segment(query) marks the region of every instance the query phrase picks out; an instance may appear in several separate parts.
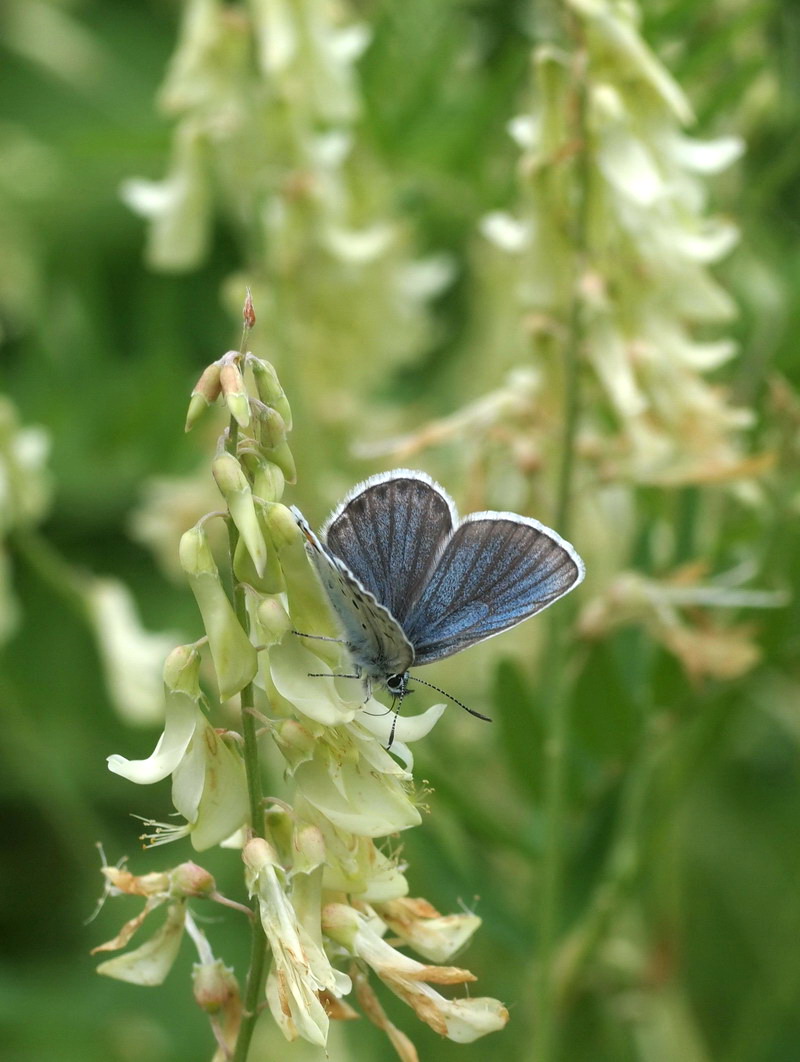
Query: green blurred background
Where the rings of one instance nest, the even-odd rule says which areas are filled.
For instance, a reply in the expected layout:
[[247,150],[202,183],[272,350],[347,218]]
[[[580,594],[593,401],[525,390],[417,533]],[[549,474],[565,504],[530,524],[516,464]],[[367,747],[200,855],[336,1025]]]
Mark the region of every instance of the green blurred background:
[[[133,175],[162,178],[174,125],[153,103],[176,41],[179,3],[75,0],[63,3],[15,1],[3,9],[0,187],[2,386],[25,424],[44,425],[52,440],[53,503],[39,534],[72,567],[119,578],[132,588],[146,627],[198,634],[193,601],[130,535],[130,518],[150,477],[191,474],[213,448],[213,435],[182,433],[187,396],[202,367],[238,342],[237,306],[256,255],[234,203],[215,215],[208,252],[191,270],[158,273],[144,263],[145,225],[120,201],[120,184]],[[632,624],[583,649],[572,709],[560,929],[583,953],[558,1005],[565,1061],[793,1062],[800,1057],[800,687],[797,602],[780,609],[742,612],[762,659],[736,680],[691,680],[677,660]],[[106,755],[147,756],[159,729],[126,725],[109,701],[92,632],[18,537],[8,545],[20,624],[2,651],[0,1058],[22,1062],[193,1060],[211,1056],[209,1029],[190,997],[188,948],[162,989],[145,989],[98,978],[88,949],[115,933],[122,918],[111,903],[87,926],[100,890],[98,840],[112,863],[125,854],[138,874],[190,856],[190,849],[141,854],[131,813],[164,818],[169,786],[134,790],[105,769]],[[457,408],[452,382],[475,327],[470,246],[479,217],[513,202],[517,153],[504,127],[523,105],[533,39],[558,7],[523,0],[355,0],[349,10],[371,28],[372,40],[355,67],[361,108],[353,129],[366,156],[363,197],[401,224],[410,254],[448,256],[453,272],[400,357],[373,364],[370,349],[351,350],[352,405],[328,423],[298,393],[293,444],[300,475],[291,495],[316,524],[346,486],[380,467],[350,454],[350,442],[378,436],[381,421],[408,429]],[[742,353],[718,375],[756,415],[751,450],[778,450],[786,457],[767,489],[775,506],[768,521],[734,508],[706,561],[713,567],[746,548],[757,560],[757,586],[786,593],[798,582],[798,416],[800,284],[800,11],[794,3],[664,1],[646,5],[643,33],[693,101],[697,136],[741,133],[748,149],[735,171],[714,182],[717,208],[734,217],[743,232],[739,248],[716,270],[741,310],[731,327]],[[449,715],[418,751],[418,776],[431,782],[430,817],[403,839],[413,890],[445,911],[476,903],[485,924],[462,961],[479,976],[479,993],[503,998],[512,1013],[507,1031],[465,1048],[440,1040],[389,999],[389,1011],[428,1059],[530,1058],[538,895],[544,829],[540,765],[547,683],[504,654],[502,639],[477,663],[478,683],[453,668],[432,678],[497,719],[493,728]],[[702,488],[682,487],[665,507],[655,488],[639,491],[640,511],[675,520],[686,562],[704,541]],[[336,360],[325,368],[257,328],[251,347],[279,364],[285,385],[337,373]],[[332,1060],[394,1057],[380,1034],[363,1020],[330,1050]],[[246,944],[225,920],[206,926],[218,953],[241,970]],[[237,861],[219,850],[203,857],[224,891],[241,896]],[[429,464],[443,479],[455,459]],[[278,1040],[263,1058],[284,1056]]]

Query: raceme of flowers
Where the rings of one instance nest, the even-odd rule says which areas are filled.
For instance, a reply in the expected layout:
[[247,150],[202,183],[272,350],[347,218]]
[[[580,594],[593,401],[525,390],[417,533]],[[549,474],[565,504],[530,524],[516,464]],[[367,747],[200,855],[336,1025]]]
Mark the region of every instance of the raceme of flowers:
[[[186,0],[179,38],[160,93],[160,108],[176,122],[167,177],[157,182],[134,177],[121,189],[127,204],[149,222],[147,257],[150,266],[171,272],[194,268],[205,258],[217,214],[233,227],[267,334],[280,337],[281,371],[298,401],[315,409],[309,424],[347,423],[353,411],[353,396],[380,380],[389,366],[416,353],[431,330],[426,305],[450,279],[451,269],[444,258],[414,259],[404,226],[395,218],[391,183],[356,135],[362,105],[355,64],[369,43],[369,29],[348,13],[348,4],[314,0],[247,0],[237,5],[215,0]],[[293,351],[303,351],[303,363],[314,367],[313,373],[294,374]],[[241,276],[232,276],[229,285],[233,306],[243,285]]]
[[[439,989],[474,981],[473,973],[446,964],[478,928],[480,919],[468,912],[443,917],[424,900],[412,899],[398,847],[384,839],[421,823],[420,798],[414,789],[412,743],[428,734],[445,709],[440,703],[417,715],[397,718],[391,756],[386,747],[395,716],[372,697],[365,705],[361,684],[333,674],[348,669],[340,642],[297,637],[295,631],[335,638],[337,630],[322,589],[309,564],[301,531],[280,497],[296,472],[287,439],[292,412],[272,366],[251,354],[228,353],[204,372],[191,398],[187,428],[221,396],[232,418],[211,466],[225,513],[210,513],[182,536],[179,557],[202,618],[205,634],[199,642],[174,648],[164,666],[165,728],[150,758],[138,761],[111,755],[109,769],[130,781],[145,785],[171,778],[174,822],[148,822],[151,846],[186,837],[198,853],[218,845],[240,850],[245,883],[271,954],[264,993],[271,1014],[286,1037],[325,1046],[331,1020],[355,1016],[347,1000],[355,994],[363,1012],[385,1030],[403,1059],[417,1057],[409,1039],[388,1020],[368,980],[370,972],[440,1035],[465,1043],[503,1027],[509,1014],[497,999],[445,994]],[[100,973],[141,984],[160,984],[169,971],[187,932],[199,954],[193,990],[211,1019],[222,1059],[236,1041],[242,1018],[242,999],[235,976],[215,956],[191,913],[200,900],[238,906],[217,893],[212,876],[192,862],[141,876],[106,866],[107,894],[142,896],[144,909],[98,951],[125,949],[155,909],[165,909],[164,921],[144,943],[100,964]],[[223,518],[231,531],[233,597],[208,545],[207,524]],[[243,736],[248,718],[257,724],[258,783],[269,780],[253,820]],[[237,701],[243,714],[242,728],[214,726],[213,718]],[[422,956],[412,959],[386,940],[387,932]]]
[[[738,240],[732,221],[708,212],[708,178],[730,166],[744,150],[738,137],[698,140],[683,132],[694,116],[684,93],[641,36],[637,4],[621,0],[561,0],[563,40],[540,44],[532,51],[531,106],[509,122],[509,133],[520,151],[517,201],[511,210],[494,211],[483,218],[475,251],[476,317],[470,372],[461,363],[454,388],[468,381],[471,393],[461,409],[403,435],[359,443],[358,453],[404,460],[416,452],[455,444],[467,467],[471,507],[492,508],[492,490],[514,507],[552,513],[563,459],[568,350],[577,364],[577,423],[574,433],[571,497],[576,539],[591,559],[594,586],[607,606],[616,598],[618,573],[628,565],[639,516],[635,487],[725,486],[749,507],[763,498],[754,483],[771,465],[772,454],[747,454],[744,432],[752,423],[752,411],[734,405],[728,390],[713,377],[737,351],[724,329],[736,311],[732,298],[709,270]],[[753,628],[743,625],[730,631],[711,617],[706,637],[696,624],[658,621],[652,628],[692,675],[721,673],[725,642],[730,642],[737,674],[758,660]],[[653,565],[667,572],[673,559],[671,527],[663,526],[654,535]],[[734,596],[736,607],[762,607],[758,591]],[[703,660],[692,652],[693,635],[708,646]],[[727,602],[719,596],[708,601],[714,608]]]

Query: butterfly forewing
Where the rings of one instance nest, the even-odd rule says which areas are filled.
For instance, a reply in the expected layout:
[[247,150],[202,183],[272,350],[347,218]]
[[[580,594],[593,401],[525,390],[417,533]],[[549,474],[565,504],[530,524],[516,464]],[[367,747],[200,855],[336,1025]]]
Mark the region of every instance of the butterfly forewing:
[[416,664],[422,664],[441,659],[511,627],[545,608],[571,589],[584,577],[583,565],[573,548],[554,532],[532,520],[506,513],[479,513],[469,517],[459,526],[446,545],[421,596],[403,623],[404,633],[414,647]]
[[306,538],[308,554],[342,626],[353,661],[371,678],[382,682],[389,676],[404,673],[413,661],[413,651],[400,626],[392,616],[337,557],[333,556],[312,531],[300,513],[294,509],[296,519]]
[[351,494],[333,514],[321,532],[321,536],[329,549],[403,626],[416,601],[424,591],[437,561],[450,537],[455,519],[455,510],[452,502],[443,490],[421,473],[399,471],[391,474],[375,476]]

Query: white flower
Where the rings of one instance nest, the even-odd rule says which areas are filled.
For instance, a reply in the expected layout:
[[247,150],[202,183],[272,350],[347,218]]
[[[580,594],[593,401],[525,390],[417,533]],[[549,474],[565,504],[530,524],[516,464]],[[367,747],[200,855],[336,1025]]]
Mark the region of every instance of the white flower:
[[392,992],[413,1008],[418,1017],[440,1034],[455,1042],[466,1043],[503,1028],[508,1020],[508,1011],[499,1001],[489,998],[465,998],[449,1000],[432,988],[428,982],[439,984],[454,984],[474,981],[475,977],[469,971],[454,967],[425,965],[400,953],[383,939],[365,916],[344,904],[328,904],[323,911],[323,931],[368,964]]
[[183,271],[191,268],[201,261],[206,251],[210,228],[211,191],[206,159],[208,146],[205,132],[200,126],[187,120],[179,128],[175,137],[170,174],[161,182],[132,178],[122,182],[119,195],[128,207],[151,222],[148,232],[147,260],[154,268],[169,271]]
[[203,850],[225,840],[248,819],[248,802],[246,780],[241,759],[209,723],[199,705],[200,695],[197,681],[199,654],[191,648],[181,647],[173,652],[165,666],[166,704],[165,728],[151,756],[145,760],[131,761],[119,755],[111,755],[107,761],[110,770],[138,784],[150,784],[161,780],[171,774],[173,779],[172,796],[175,807],[185,820],[184,824],[172,825],[155,823],[156,833],[150,838],[153,843],[164,843],[189,834],[195,850]]
[[479,228],[482,235],[488,240],[501,249],[510,253],[519,253],[529,246],[531,239],[532,228],[529,222],[522,221],[503,211],[494,211],[484,216],[480,221]]
[[379,837],[420,824],[421,818],[407,791],[410,777],[372,737],[366,738],[355,723],[347,727],[327,728],[314,735],[294,721],[287,721],[273,734],[289,765],[289,770],[298,791],[306,801],[338,828],[362,837]]
[[[254,838],[244,847],[243,856],[247,872],[250,894],[257,897],[262,925],[271,949],[273,962],[267,982],[267,999],[273,1015],[287,1039],[291,1041],[298,1036],[320,1046],[326,1046],[329,1019],[319,997],[321,990],[337,996],[341,995],[340,982],[323,950],[302,927],[282,881],[284,875],[273,848],[261,838]],[[349,979],[345,987],[349,992]]]
[[481,919],[474,914],[466,913],[443,916],[424,899],[405,897],[375,906],[378,916],[390,929],[417,952],[433,962],[444,962],[461,949],[481,925]]
[[47,466],[50,449],[50,438],[45,430],[37,426],[21,427],[15,406],[7,397],[0,395],[0,532],[7,532],[15,526],[24,526],[38,523],[45,514],[50,504],[51,486]]
[[330,224],[323,232],[323,240],[328,249],[344,263],[356,265],[366,265],[375,261],[388,252],[395,238],[394,227],[384,222],[379,222],[367,228],[358,230]]
[[116,979],[146,986],[160,985],[168,974],[178,954],[184,929],[186,910],[185,902],[169,904],[165,922],[150,939],[138,948],[106,961],[97,967],[97,972]]
[[123,718],[133,723],[148,724],[162,720],[164,706],[162,677],[163,663],[175,640],[173,634],[148,632],[139,622],[133,597],[124,585],[116,580],[95,578],[88,584],[86,599],[94,623],[107,683],[113,702]]

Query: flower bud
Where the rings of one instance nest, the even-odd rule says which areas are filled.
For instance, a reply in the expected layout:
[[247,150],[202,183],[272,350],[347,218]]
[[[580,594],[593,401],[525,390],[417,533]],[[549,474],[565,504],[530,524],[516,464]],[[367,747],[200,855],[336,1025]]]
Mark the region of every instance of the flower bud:
[[322,929],[325,934],[352,952],[355,945],[355,939],[360,927],[359,915],[350,907],[344,904],[331,903],[322,908]]
[[242,857],[246,867],[251,873],[258,875],[267,867],[280,866],[275,850],[267,841],[259,837],[253,837],[243,846]]
[[[267,507],[265,522],[268,535],[277,553],[286,585],[288,603],[293,627],[303,633],[336,636],[337,632],[331,609],[318,578],[309,564],[305,549],[305,539],[289,509],[281,504],[275,504]],[[319,655],[333,662],[338,656],[338,650],[326,654],[325,647],[331,643],[319,642],[317,648]]]
[[295,547],[299,545],[304,551],[304,538],[290,509],[282,504],[275,504],[268,507],[267,512],[267,525],[270,536],[282,560],[285,547]]
[[191,896],[196,897],[206,897],[216,891],[216,883],[214,878],[206,869],[191,861],[188,861],[174,868],[170,874],[172,895],[179,897]]
[[230,414],[241,428],[247,427],[250,422],[250,410],[249,399],[242,374],[237,363],[238,356],[236,352],[231,351],[226,354],[222,360],[222,365],[220,375],[221,390]]
[[[251,555],[245,543],[244,539],[240,537],[234,552],[233,571],[237,581],[242,584],[250,586],[261,594],[278,594],[283,592],[285,587],[281,570],[276,553],[273,548],[266,549],[266,564],[262,574],[257,571]],[[259,527],[263,526],[259,520]]]
[[180,561],[201,612],[218,681],[220,697],[224,700],[233,696],[252,680],[257,670],[257,653],[238,621],[223,587],[203,529],[196,526],[182,536],[179,551]]
[[264,450],[264,456],[270,461],[280,468],[284,475],[287,483],[294,484],[296,481],[296,464],[292,453],[285,439],[273,447]]
[[259,522],[249,482],[236,458],[228,452],[221,452],[212,463],[212,474],[227,504],[233,521],[245,545],[259,576],[263,575],[267,559],[266,546]]
[[251,355],[247,358],[247,362],[253,373],[259,397],[265,404],[278,412],[283,419],[287,432],[292,426],[292,415],[289,403],[278,379],[275,369],[271,364]]
[[253,492],[256,497],[268,502],[280,501],[283,493],[285,482],[285,476],[281,468],[273,462],[261,457],[252,472]]
[[257,413],[257,425],[260,441],[265,450],[271,450],[286,440],[287,430],[284,420],[278,412],[268,406],[260,406]]
[[257,609],[257,619],[260,627],[261,641],[268,645],[279,643],[291,627],[291,619],[282,604],[277,598],[270,596],[262,599],[259,603]]
[[199,678],[200,655],[194,645],[182,645],[173,649],[168,656],[164,664],[163,679],[168,691],[184,692],[194,699],[198,699],[200,695]]
[[192,971],[193,993],[196,1002],[206,1013],[214,1014],[233,1005],[238,1007],[239,997],[239,987],[233,971],[219,959],[212,962],[194,964]]
[[221,362],[215,361],[203,371],[192,392],[184,430],[189,432],[198,419],[219,397],[221,390],[220,378],[221,370]]
[[319,827],[308,824],[297,830],[293,838],[293,849],[294,853],[293,868],[293,873],[309,873],[322,866],[326,860],[326,849],[324,837]]

